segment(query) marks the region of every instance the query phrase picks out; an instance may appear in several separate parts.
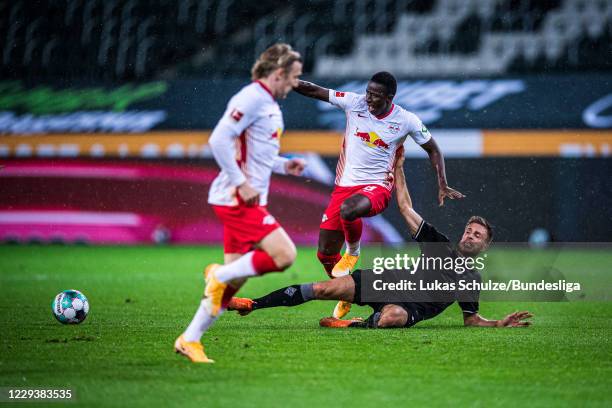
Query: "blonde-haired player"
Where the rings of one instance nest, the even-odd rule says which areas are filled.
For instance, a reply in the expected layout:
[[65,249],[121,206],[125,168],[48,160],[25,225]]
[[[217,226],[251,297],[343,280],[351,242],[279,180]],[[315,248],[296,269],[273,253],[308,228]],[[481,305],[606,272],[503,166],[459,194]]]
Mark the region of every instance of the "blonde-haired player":
[[284,129],[283,115],[276,100],[285,98],[297,84],[302,71],[301,56],[287,44],[279,43],[270,47],[260,55],[251,70],[253,82],[243,88],[231,98],[222,117],[212,132],[209,143],[215,159],[221,171],[211,185],[208,200],[224,227],[224,265],[212,264],[207,266],[205,272],[206,286],[203,299],[193,319],[185,331],[175,342],[175,351],[184,355],[194,362],[203,363],[214,362],[206,356],[201,340],[202,336],[225,309],[227,303],[249,277],[286,269],[294,262],[296,255],[295,244],[266,208],[271,172],[300,176],[306,163],[301,159],[287,159],[279,156],[280,139]]

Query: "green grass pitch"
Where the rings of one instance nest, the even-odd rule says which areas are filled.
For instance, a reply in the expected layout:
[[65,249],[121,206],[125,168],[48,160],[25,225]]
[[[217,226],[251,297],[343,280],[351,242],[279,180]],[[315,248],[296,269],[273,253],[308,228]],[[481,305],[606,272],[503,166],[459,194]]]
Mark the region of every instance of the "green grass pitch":
[[[204,339],[208,355],[218,361],[213,365],[195,365],[172,352],[173,341],[188,324],[198,304],[203,288],[201,272],[206,263],[222,260],[220,248],[170,247],[128,247],[0,246],[0,387],[69,388],[75,390],[77,401],[67,406],[197,407],[244,406],[322,407],[327,406],[612,406],[612,302],[521,303],[482,302],[481,314],[494,319],[516,310],[527,309],[535,313],[534,325],[526,329],[463,328],[459,308],[454,304],[441,316],[410,329],[382,330],[336,330],[319,328],[318,319],[331,314],[334,302],[312,302],[301,307],[263,310],[243,318],[226,312]],[[250,280],[240,294],[255,297],[286,285],[323,279],[324,275],[311,248],[300,248],[297,263],[287,272]],[[50,302],[59,291],[72,288],[80,290],[89,298],[91,309],[86,322],[77,326],[62,326],[52,316]],[[357,307],[352,314],[367,317],[370,309]]]

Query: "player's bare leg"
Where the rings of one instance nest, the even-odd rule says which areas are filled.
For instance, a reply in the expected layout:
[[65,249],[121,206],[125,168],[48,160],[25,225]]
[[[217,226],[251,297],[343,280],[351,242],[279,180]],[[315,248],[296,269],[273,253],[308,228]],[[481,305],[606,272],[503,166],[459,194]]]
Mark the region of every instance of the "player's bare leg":
[[[286,232],[282,228],[278,228],[266,236],[257,246],[251,257],[252,267],[258,276],[265,273],[284,270],[294,262],[297,252],[294,244]],[[216,303],[220,304],[220,308],[225,307],[229,301],[245,282],[249,275],[244,275],[234,278],[225,282],[220,291],[219,300],[215,299]],[[226,262],[230,264],[236,261],[236,265],[242,265],[238,258],[242,259],[242,256],[238,254],[226,254]],[[209,281],[207,276],[207,290],[209,286]],[[223,280],[224,276],[221,273],[220,280]]]
[[[226,307],[233,295],[237,293],[247,280],[246,276],[232,280],[228,282],[228,286],[225,291],[223,296],[222,303],[223,311]],[[236,260],[242,256],[242,254],[234,253],[230,253],[228,254],[224,254],[224,263],[228,264]]]
[[[247,277],[238,278],[228,282],[228,289],[225,291],[230,293],[224,293],[224,298],[229,298],[233,297],[233,294],[237,293],[247,280]],[[224,264],[228,264],[236,260],[242,256],[242,254],[234,253],[224,254]]]
[[[210,312],[211,307],[210,300],[203,296],[201,303],[191,323],[187,329],[175,342],[175,351],[188,357],[191,361],[199,363],[212,363],[215,361],[205,356],[204,347],[200,341],[202,335],[217,319],[224,310],[220,310],[215,317]],[[224,256],[224,264],[228,264],[240,258],[243,254],[235,253],[226,253]],[[238,290],[246,280],[246,278],[240,278],[233,281],[229,282],[229,287]]]
[[284,306],[296,306],[312,300],[341,300],[349,302],[353,301],[355,293],[355,284],[353,278],[348,276],[338,278],[321,282],[294,285],[277,290],[257,299],[237,298],[232,298],[228,305],[228,310],[235,310],[244,315],[249,313],[254,310],[273,307]]
[[216,316],[221,309],[224,296],[228,297],[226,292],[232,290],[227,283],[237,280],[276,271],[282,271],[292,264],[296,256],[295,246],[284,230],[279,227],[264,237],[260,242],[257,248],[245,254],[231,262],[222,266],[213,264],[206,268],[206,283],[205,298],[210,299],[212,316]]
[[[340,208],[340,216],[347,248],[341,259],[334,267],[331,274],[334,278],[348,275],[355,267],[359,258],[360,252],[360,241],[362,233],[362,222],[361,218],[368,215],[372,207],[370,199],[362,194],[355,194],[344,201]],[[333,316],[339,319],[350,313],[351,304],[341,300],[334,308]]]
[[283,228],[278,228],[263,238],[263,239],[259,244],[259,248],[269,255],[274,262],[276,269],[265,271],[262,273],[277,271],[281,271],[292,265],[297,255],[297,251],[294,243]]
[[[213,363],[214,361],[206,356],[203,345],[199,340],[203,334],[214,322],[222,312],[213,317],[208,310],[210,309],[209,301],[203,298],[196,314],[190,325],[187,329],[175,342],[174,348],[176,352],[184,355],[194,362],[205,363]],[[233,253],[225,254],[224,255],[224,264],[228,264],[240,258],[243,254]],[[233,281],[229,284],[233,287],[239,288],[246,279],[242,279],[238,281]]]
[[[353,256],[358,258],[360,253],[360,241],[362,233],[362,222],[361,218],[366,216],[370,213],[372,206],[370,199],[366,196],[361,194],[355,194],[343,201],[340,207],[340,217],[347,246],[346,254]],[[339,270],[338,265],[332,273],[341,273],[345,271]]]
[[[323,265],[329,277],[333,279],[335,276],[331,273],[342,258],[340,252],[345,241],[345,235],[343,231],[337,230],[320,229],[319,240],[319,246],[317,256],[320,261]],[[339,318],[345,316],[350,310],[350,304],[343,301],[340,301],[335,308],[333,314]]]
[[312,284],[314,298],[318,300],[340,300],[348,302],[352,302],[354,300],[355,292],[355,283],[352,277],[348,276],[344,276],[329,281],[317,282]]
[[317,257],[324,267],[325,270],[329,277],[332,278],[332,271],[335,265],[340,261],[341,257],[340,252],[344,244],[345,240],[343,231],[339,230],[319,229],[319,235]]
[[[217,272],[222,267],[218,265],[208,265],[205,273],[206,285],[205,294],[195,315],[187,329],[175,342],[175,351],[184,355],[194,362],[210,363],[214,361],[205,356],[201,338],[223,312],[233,296],[250,276],[259,275],[269,272],[283,270],[292,264],[296,256],[296,247],[282,228],[277,228],[263,239],[259,244],[259,248],[246,254],[225,254],[225,271]],[[240,266],[247,270],[239,271]]]
[[319,234],[317,257],[322,264],[328,276],[333,279],[332,272],[335,266],[342,258],[340,252],[345,240],[343,231],[337,230],[320,229]]
[[369,198],[360,194],[356,194],[346,199],[341,205],[340,210],[340,215],[345,241],[346,241],[347,249],[341,260],[336,265],[332,271],[333,277],[337,277],[347,275],[354,269],[360,254],[360,242],[362,231],[362,222],[361,218],[367,216],[370,212],[372,205]]

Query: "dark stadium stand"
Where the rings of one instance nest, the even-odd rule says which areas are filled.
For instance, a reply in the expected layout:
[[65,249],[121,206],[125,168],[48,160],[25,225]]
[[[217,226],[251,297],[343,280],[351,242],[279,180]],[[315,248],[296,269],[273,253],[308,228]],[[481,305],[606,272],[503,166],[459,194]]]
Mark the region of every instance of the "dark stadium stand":
[[[610,70],[612,2],[604,0],[453,0],[422,1],[408,0],[298,0],[279,3],[271,0],[248,1],[244,0],[49,0],[33,1],[0,1],[0,43],[2,47],[1,77],[34,80],[84,78],[111,80],[143,79],[158,77],[213,77],[244,76],[256,55],[273,42],[281,40],[292,44],[305,56],[305,72],[321,76],[361,76],[382,65],[402,76],[423,75],[496,74],[564,70]],[[415,67],[415,59],[427,62]]]
[[0,2],[0,40],[2,44],[2,61],[0,74],[5,77],[36,79],[92,77],[98,79],[127,79],[152,77],[169,68],[196,55],[205,56],[226,38],[244,29],[241,20],[247,16],[255,19],[268,13],[274,9],[274,1],[243,2],[210,0],[153,1],[141,0],[66,0],[28,1],[20,0],[12,2]]

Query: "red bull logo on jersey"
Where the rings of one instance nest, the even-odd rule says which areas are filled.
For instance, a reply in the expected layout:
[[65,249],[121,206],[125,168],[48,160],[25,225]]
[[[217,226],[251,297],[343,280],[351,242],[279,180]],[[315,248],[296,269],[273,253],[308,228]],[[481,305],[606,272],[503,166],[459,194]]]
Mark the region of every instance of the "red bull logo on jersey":
[[355,136],[358,137],[370,147],[374,148],[378,147],[379,148],[389,149],[389,145],[382,140],[375,132],[362,132],[356,131]]

